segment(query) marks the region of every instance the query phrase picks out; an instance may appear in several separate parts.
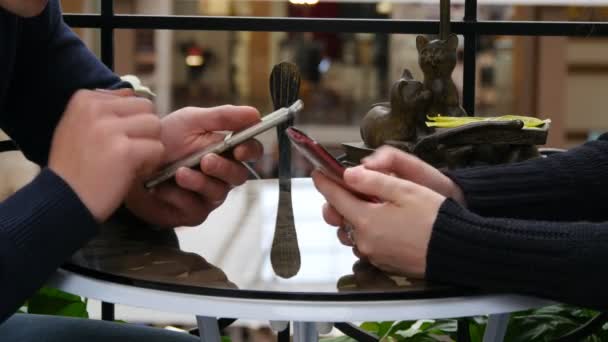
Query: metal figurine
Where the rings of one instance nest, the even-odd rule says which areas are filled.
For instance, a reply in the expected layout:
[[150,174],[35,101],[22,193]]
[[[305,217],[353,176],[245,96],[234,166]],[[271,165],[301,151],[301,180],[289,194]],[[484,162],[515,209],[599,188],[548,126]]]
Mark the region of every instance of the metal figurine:
[[[279,154],[278,174],[279,178],[279,198],[275,231],[270,255],[272,267],[277,275],[286,278],[292,277],[299,272],[301,261],[293,214],[291,191],[291,144],[285,132],[288,127],[293,125],[293,118],[287,122],[277,126],[277,131]],[[270,78],[270,89],[273,105],[275,109],[290,105],[298,100],[301,76],[297,66],[291,63],[283,62],[273,67]]]
[[454,117],[469,116],[461,105],[457,88],[452,79],[452,74],[457,62],[458,37],[450,32],[450,0],[440,0],[440,30],[438,39],[430,40],[423,36],[418,36],[416,40],[418,55],[418,62],[424,76],[423,83],[414,80],[409,70],[405,69],[401,78],[394,83],[390,91],[390,101],[374,105],[364,117],[360,126],[362,142],[342,144],[347,155],[342,161],[348,165],[355,165],[381,145],[390,145],[414,154],[437,167],[450,169],[478,165],[492,165],[519,161],[541,156],[536,146],[544,144],[547,138],[549,123],[534,129],[525,129],[522,121],[501,122],[489,121],[477,122],[454,128],[431,128],[426,125],[427,117],[447,116]]

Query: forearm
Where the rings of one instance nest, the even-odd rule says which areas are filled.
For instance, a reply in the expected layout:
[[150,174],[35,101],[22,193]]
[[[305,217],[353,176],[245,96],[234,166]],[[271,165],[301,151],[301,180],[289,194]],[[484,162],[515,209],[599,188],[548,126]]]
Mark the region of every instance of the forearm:
[[575,221],[579,220],[598,221],[608,221],[608,211],[603,209],[608,201],[608,140],[600,140],[589,143],[566,152],[547,157],[509,165],[490,167],[463,169],[445,173],[462,189],[467,207],[478,214],[486,216],[549,220],[556,221]]
[[64,181],[48,169],[44,169],[39,176],[12,196],[0,204],[0,323],[17,310],[20,305],[42,285],[50,275],[78,249],[84,245],[97,232],[97,224],[89,212],[77,196]]
[[46,165],[54,130],[60,120],[69,101],[76,91],[83,89],[113,89],[129,86],[102,63],[84,44],[79,38],[63,21],[58,0],[52,0],[40,16],[32,18],[20,19],[20,28],[17,39],[20,43],[15,60],[13,77],[6,94],[6,106],[2,110],[1,124],[4,131],[15,140],[27,158],[42,166]]
[[434,226],[428,250],[426,275],[429,280],[491,291],[511,292],[535,295],[577,305],[604,309],[608,307],[608,296],[604,288],[608,280],[608,222],[600,223],[578,222],[573,223],[487,218],[483,218],[464,209],[451,200],[447,200],[442,206]]

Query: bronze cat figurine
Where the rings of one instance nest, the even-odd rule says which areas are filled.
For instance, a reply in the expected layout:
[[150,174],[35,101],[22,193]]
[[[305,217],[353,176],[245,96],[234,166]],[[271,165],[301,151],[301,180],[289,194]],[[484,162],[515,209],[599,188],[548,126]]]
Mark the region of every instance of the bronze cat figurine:
[[454,34],[450,34],[447,40],[434,40],[430,41],[423,36],[418,36],[416,40],[417,49],[419,53],[419,63],[424,75],[424,87],[432,92],[432,100],[426,115],[433,116],[441,115],[444,116],[467,116],[465,110],[460,106],[458,90],[452,79],[452,74],[457,62],[457,57],[458,37]]
[[405,69],[400,79],[392,85],[390,93],[390,103],[382,103],[374,105],[371,109],[364,117],[360,126],[360,133],[363,140],[368,147],[372,148],[376,148],[384,144],[389,141],[410,142],[414,142],[419,134],[428,129],[425,123],[425,115],[431,99],[431,92],[425,89],[421,82],[415,81],[410,71]]

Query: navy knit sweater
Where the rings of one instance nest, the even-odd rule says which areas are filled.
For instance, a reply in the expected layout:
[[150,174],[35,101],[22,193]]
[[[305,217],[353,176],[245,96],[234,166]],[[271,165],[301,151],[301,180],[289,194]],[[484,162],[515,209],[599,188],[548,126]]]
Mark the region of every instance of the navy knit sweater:
[[464,209],[451,199],[442,205],[434,226],[427,257],[427,277],[432,280],[493,291],[505,291],[536,295],[572,304],[601,309],[608,309],[608,214],[608,134],[604,134],[596,141],[590,142],[564,153],[516,164],[497,167],[483,167],[459,170],[447,174],[463,189],[468,209]]
[[57,0],[51,0],[44,12],[38,17],[25,19],[16,17],[0,8],[0,127],[15,140],[26,156],[43,167],[42,171],[31,183],[0,204],[0,323],[13,313],[27,298],[39,288],[58,266],[95,235],[98,226],[90,213],[73,190],[58,176],[46,167],[53,132],[71,96],[77,89],[116,88],[125,85],[90,52],[63,22]]

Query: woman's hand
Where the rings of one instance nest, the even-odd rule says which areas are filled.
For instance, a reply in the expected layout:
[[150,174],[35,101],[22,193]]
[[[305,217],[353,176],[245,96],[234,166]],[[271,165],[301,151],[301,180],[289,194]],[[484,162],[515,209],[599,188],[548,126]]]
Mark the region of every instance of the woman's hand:
[[385,173],[393,174],[402,179],[408,180],[426,187],[446,197],[450,197],[463,206],[467,206],[461,189],[449,178],[437,169],[411,154],[406,153],[395,148],[387,146],[383,146],[370,156],[362,160],[362,164],[368,169],[374,170]]
[[354,245],[356,254],[386,272],[421,278],[425,276],[427,249],[433,225],[445,196],[413,182],[401,179],[359,166],[347,170],[344,175],[344,181],[356,191],[379,198],[383,203],[371,203],[360,199],[319,172],[313,172],[313,178],[315,185],[328,202],[324,209],[324,218],[329,224],[343,228],[347,222],[352,226],[351,241],[343,229],[339,229],[339,238],[345,245]]

